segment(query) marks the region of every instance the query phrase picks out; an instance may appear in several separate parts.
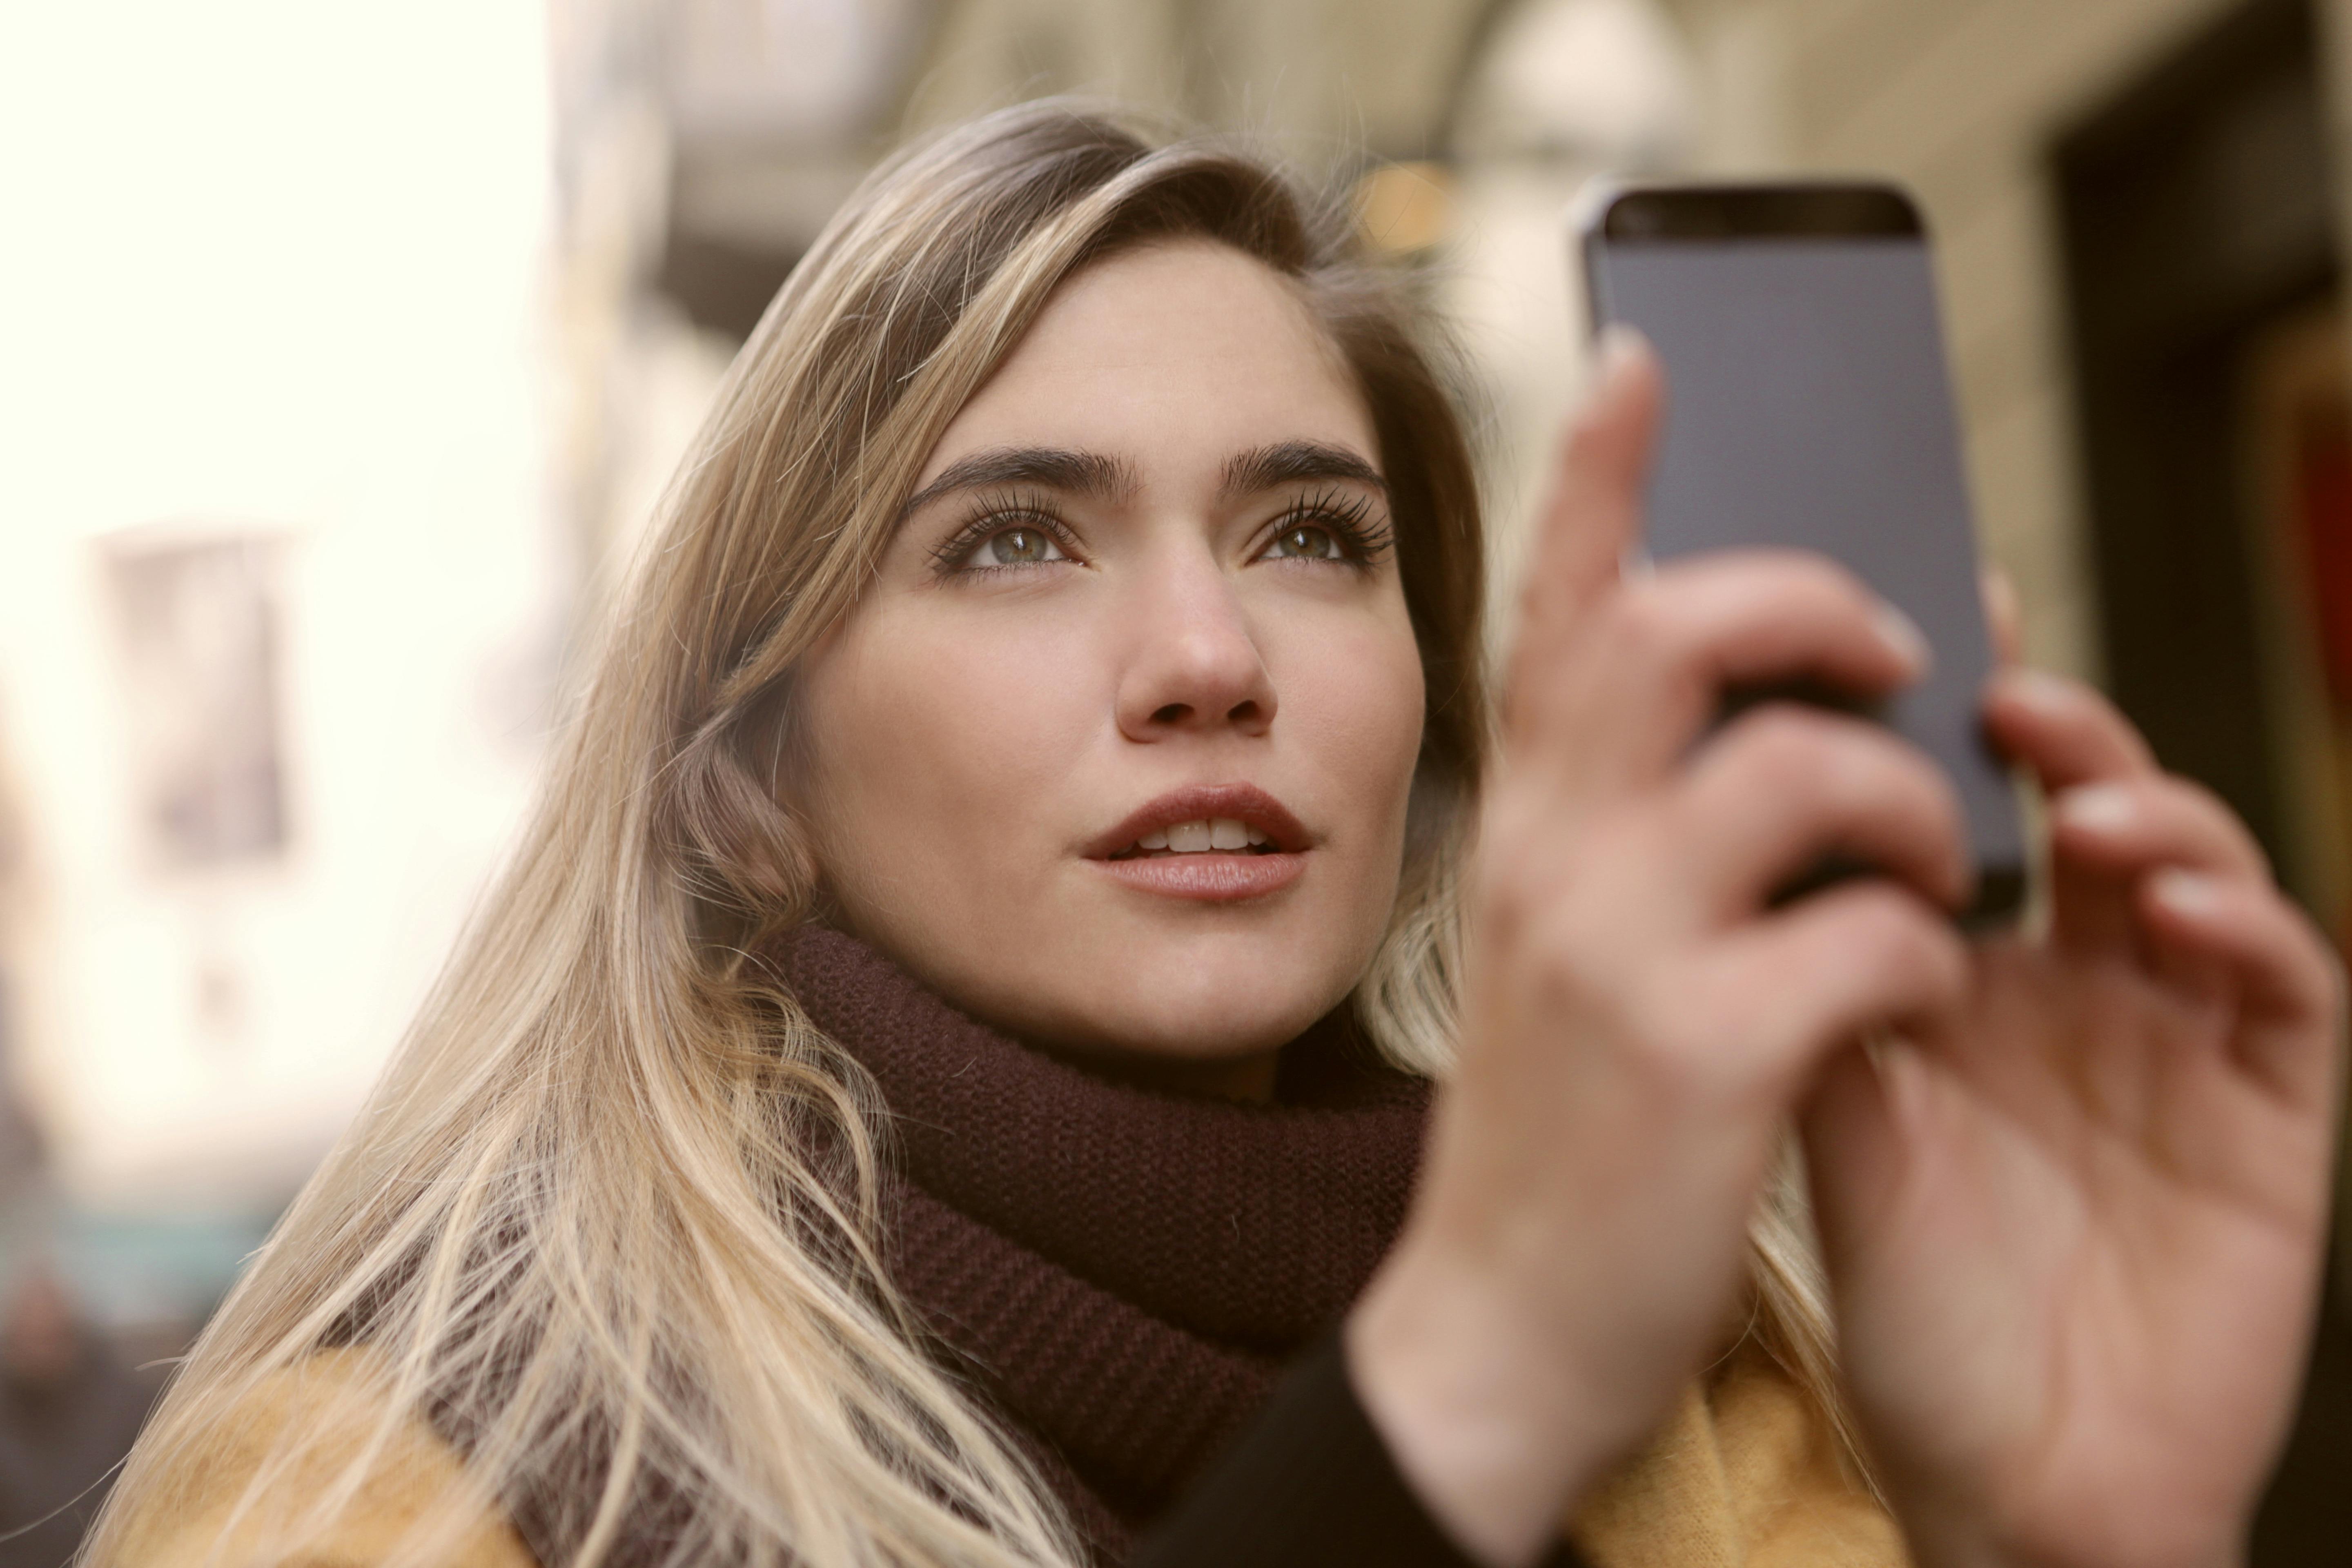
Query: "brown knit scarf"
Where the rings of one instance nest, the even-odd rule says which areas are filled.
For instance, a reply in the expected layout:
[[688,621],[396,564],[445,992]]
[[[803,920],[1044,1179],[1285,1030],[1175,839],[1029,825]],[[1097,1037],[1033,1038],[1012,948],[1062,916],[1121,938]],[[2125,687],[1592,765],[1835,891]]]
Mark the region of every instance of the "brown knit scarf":
[[1339,1012],[1285,1049],[1275,1103],[1262,1107],[1181,1098],[1112,1083],[1019,1044],[957,1013],[865,945],[814,928],[777,944],[769,955],[810,1016],[875,1077],[891,1111],[898,1176],[891,1197],[890,1260],[897,1282],[965,1372],[988,1391],[1102,1556],[1113,1562],[1261,1405],[1284,1363],[1333,1322],[1364,1285],[1400,1226],[1415,1174],[1428,1087],[1381,1064]]

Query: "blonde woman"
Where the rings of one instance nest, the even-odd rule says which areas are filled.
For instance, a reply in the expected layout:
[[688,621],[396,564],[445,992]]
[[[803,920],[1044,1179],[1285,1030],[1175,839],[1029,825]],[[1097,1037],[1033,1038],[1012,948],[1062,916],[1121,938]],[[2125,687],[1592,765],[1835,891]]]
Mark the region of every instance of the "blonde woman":
[[[2335,1083],[2333,969],[2221,808],[2154,768],[2128,726],[2085,688],[2012,674],[1987,698],[1993,732],[2054,796],[2054,910],[2048,934],[1964,946],[1942,913],[1966,891],[1951,795],[1929,764],[1883,732],[1827,713],[1765,708],[1700,744],[1719,685],[1801,672],[1881,692],[1917,675],[1916,634],[1818,559],[1729,557],[1619,580],[1662,389],[1646,356],[1621,344],[1567,452],[1508,662],[1494,754],[1479,656],[1479,531],[1465,438],[1395,289],[1264,167],[1051,103],[964,126],[879,172],[802,264],[744,351],[688,464],[521,851],[376,1095],[204,1336],[133,1458],[89,1551],[94,1563],[1519,1563],[1655,1562],[2228,1564],[2291,1404],[2315,1282]],[[1832,844],[1888,870],[1776,910],[1769,890]],[[1802,1125],[1826,1273],[1775,1157],[1792,1119]]]

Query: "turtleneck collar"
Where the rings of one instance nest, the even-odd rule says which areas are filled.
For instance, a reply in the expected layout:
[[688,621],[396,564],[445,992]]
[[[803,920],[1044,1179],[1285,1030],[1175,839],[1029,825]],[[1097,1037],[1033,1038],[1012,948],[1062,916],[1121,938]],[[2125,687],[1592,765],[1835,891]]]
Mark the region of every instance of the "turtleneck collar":
[[1339,1012],[1286,1047],[1272,1105],[1185,1098],[1105,1080],[969,1019],[853,938],[811,927],[777,942],[767,954],[812,1020],[873,1076],[888,1109],[895,1153],[889,1249],[896,1281],[963,1370],[978,1376],[1101,1550],[1119,1552],[1131,1531],[1159,1512],[1263,1401],[1281,1363],[1334,1321],[1365,1284],[1401,1225],[1417,1163],[1428,1086],[1381,1064]]

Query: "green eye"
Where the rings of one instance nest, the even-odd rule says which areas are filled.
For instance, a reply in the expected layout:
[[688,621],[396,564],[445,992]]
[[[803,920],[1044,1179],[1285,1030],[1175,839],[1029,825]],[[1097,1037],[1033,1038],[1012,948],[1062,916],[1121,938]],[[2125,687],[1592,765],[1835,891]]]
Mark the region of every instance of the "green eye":
[[1302,526],[1290,529],[1278,535],[1269,548],[1268,553],[1278,558],[1300,558],[1325,560],[1340,559],[1343,553],[1338,540],[1327,529],[1312,526]]
[[1032,528],[1013,528],[993,534],[983,547],[986,557],[992,564],[1010,565],[1044,563],[1065,558],[1050,536],[1039,530]]

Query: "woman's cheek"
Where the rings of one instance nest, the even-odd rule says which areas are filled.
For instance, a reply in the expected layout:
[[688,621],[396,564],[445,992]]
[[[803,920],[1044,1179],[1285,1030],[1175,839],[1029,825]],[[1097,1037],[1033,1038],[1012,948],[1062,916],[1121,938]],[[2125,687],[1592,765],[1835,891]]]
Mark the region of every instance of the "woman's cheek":
[[1096,726],[1103,700],[1086,678],[1089,655],[1085,629],[1059,616],[950,627],[924,625],[877,627],[888,645],[877,652],[887,672],[872,695],[872,710],[899,716],[891,728],[891,765],[901,780],[937,796],[927,815],[935,826],[960,838],[980,828],[1003,833],[1035,813],[1040,784],[1068,777]]
[[1416,642],[1401,606],[1393,616],[1354,616],[1302,627],[1287,650],[1292,677],[1286,682],[1276,670],[1283,713],[1307,742],[1319,773],[1350,796],[1350,810],[1400,836],[1412,774],[1418,761],[1425,711],[1425,686]]

